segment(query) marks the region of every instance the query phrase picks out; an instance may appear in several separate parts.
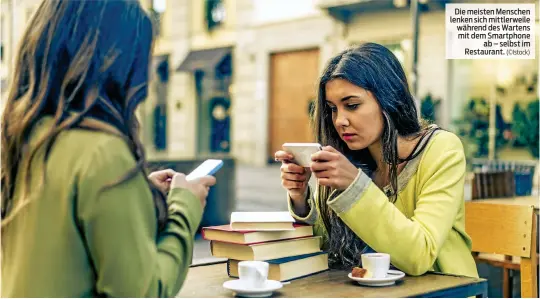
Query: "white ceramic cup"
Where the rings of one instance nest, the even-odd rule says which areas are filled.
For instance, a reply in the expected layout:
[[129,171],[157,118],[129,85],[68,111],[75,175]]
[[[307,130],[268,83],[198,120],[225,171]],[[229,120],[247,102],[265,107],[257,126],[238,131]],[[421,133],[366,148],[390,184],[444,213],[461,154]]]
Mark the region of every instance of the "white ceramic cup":
[[244,283],[246,287],[251,288],[263,288],[267,280],[269,268],[269,264],[267,262],[257,261],[243,261],[238,264],[239,275],[239,279]]
[[373,278],[386,278],[387,274],[390,267],[390,255],[385,253],[368,253],[361,255],[362,267],[372,273]]

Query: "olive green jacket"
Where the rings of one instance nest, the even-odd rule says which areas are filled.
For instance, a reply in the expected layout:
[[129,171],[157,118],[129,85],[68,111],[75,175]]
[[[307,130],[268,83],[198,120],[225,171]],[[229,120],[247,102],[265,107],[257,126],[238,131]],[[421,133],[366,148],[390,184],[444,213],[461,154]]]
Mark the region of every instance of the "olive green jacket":
[[[32,174],[42,174],[45,167],[46,181],[40,189],[40,175],[32,175],[30,201],[8,224],[2,228],[1,297],[84,297],[103,296],[126,297],[172,297],[177,294],[183,283],[192,259],[193,239],[202,217],[203,209],[199,200],[191,193],[183,189],[172,189],[168,196],[169,210],[172,206],[176,213],[170,213],[165,231],[158,234],[156,212],[150,189],[142,172],[125,182],[100,192],[102,187],[119,179],[135,166],[136,162],[127,145],[122,139],[108,133],[78,129],[73,129],[60,134],[55,142],[47,162],[43,164],[40,159],[35,159],[31,167]],[[52,118],[45,118],[37,124],[31,137],[31,145],[51,127]],[[16,183],[14,202],[21,200],[21,187]],[[21,170],[16,182],[23,179]]]

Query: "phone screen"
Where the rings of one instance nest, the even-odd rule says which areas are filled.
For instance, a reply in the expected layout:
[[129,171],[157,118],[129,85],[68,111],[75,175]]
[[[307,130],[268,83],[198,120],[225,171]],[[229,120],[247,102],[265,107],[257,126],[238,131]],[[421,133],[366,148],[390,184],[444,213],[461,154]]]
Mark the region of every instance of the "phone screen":
[[216,173],[222,166],[223,164],[223,160],[210,159],[205,161],[189,174],[186,178],[188,180],[192,180],[208,175],[212,175]]

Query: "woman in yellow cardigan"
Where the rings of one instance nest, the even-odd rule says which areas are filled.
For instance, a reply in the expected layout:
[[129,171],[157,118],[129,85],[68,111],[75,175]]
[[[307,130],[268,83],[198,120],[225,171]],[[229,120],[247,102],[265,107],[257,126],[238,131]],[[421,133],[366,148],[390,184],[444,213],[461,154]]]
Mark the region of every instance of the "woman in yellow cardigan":
[[[471,253],[471,241],[464,228],[464,179],[466,162],[462,145],[458,137],[433,125],[425,125],[419,120],[414,100],[409,90],[405,74],[398,60],[389,50],[379,44],[367,43],[355,48],[347,50],[332,58],[321,77],[314,118],[314,127],[318,143],[324,144],[323,150],[313,155],[311,167],[307,169],[293,163],[294,156],[283,151],[276,152],[275,159],[282,162],[282,185],[288,190],[290,211],[297,220],[314,225],[316,233],[324,236],[324,249],[328,251],[331,267],[345,269],[360,265],[360,255],[370,250],[388,253],[394,266],[410,275],[420,275],[430,270],[477,277],[477,269]],[[317,180],[316,192],[309,188],[308,182],[312,172]]]

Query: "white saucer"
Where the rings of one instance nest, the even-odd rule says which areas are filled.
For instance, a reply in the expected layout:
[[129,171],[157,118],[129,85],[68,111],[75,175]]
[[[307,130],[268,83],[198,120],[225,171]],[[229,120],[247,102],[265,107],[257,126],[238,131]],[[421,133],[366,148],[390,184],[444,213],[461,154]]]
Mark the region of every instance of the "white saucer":
[[348,277],[353,280],[357,282],[358,284],[368,286],[387,286],[395,284],[396,281],[404,277],[405,275],[404,273],[398,270],[388,270],[388,272],[387,277],[383,278],[365,278],[353,277],[351,272],[348,275]]
[[264,287],[260,288],[250,288],[245,285],[241,280],[237,279],[238,280],[234,280],[226,281],[223,285],[223,287],[230,290],[234,292],[239,296],[244,297],[253,297],[258,298],[267,297],[271,296],[273,292],[283,287],[283,285],[281,282],[273,280],[267,280]]

